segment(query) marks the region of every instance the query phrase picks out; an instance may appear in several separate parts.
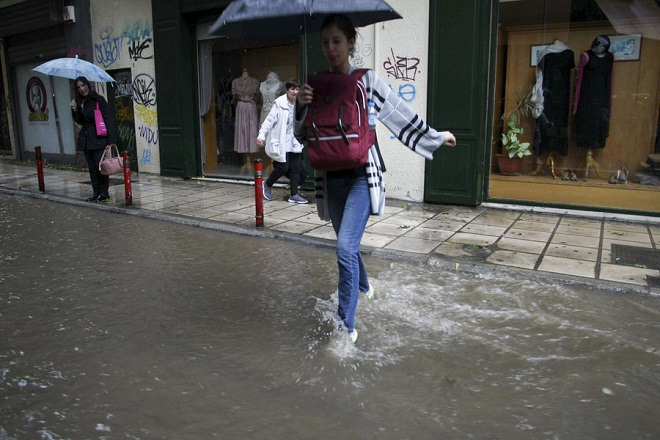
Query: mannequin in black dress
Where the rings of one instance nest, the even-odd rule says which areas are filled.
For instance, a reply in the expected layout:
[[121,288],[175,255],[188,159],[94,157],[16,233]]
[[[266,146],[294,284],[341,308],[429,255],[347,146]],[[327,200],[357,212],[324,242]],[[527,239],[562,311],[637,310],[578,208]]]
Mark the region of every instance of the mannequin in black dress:
[[579,64],[573,113],[575,117],[574,136],[579,148],[587,148],[585,172],[585,180],[587,180],[589,168],[593,166],[595,170],[599,172],[599,165],[593,158],[593,149],[600,149],[605,147],[609,131],[611,108],[614,56],[609,52],[610,40],[606,35],[600,35],[593,40],[591,49],[582,53]]
[[570,87],[571,79],[570,72],[575,67],[574,52],[566,45],[555,37],[552,44],[545,48],[539,55],[536,71],[536,83],[533,89],[533,98],[534,108],[532,113],[536,120],[536,127],[534,139],[534,148],[537,159],[537,167],[531,174],[536,175],[544,164],[550,164],[553,178],[556,178],[554,171],[554,155],[559,154],[565,157],[568,153],[568,121],[571,91]]

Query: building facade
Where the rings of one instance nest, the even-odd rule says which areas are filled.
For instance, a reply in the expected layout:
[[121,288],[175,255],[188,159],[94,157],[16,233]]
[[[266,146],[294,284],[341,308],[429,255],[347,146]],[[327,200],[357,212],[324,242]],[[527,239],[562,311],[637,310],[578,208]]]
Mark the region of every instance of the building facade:
[[[404,147],[381,125],[377,133],[387,171],[385,176],[390,197],[405,200],[470,205],[486,201],[660,215],[658,113],[660,106],[660,8],[655,0],[634,0],[625,7],[615,0],[470,0],[459,2],[444,0],[389,0],[403,18],[360,29],[353,64],[376,69],[402,99],[437,129],[453,131],[459,142],[455,148],[440,148],[434,161],[426,161]],[[71,81],[38,74],[31,69],[52,58],[78,56],[106,69],[117,83],[96,85],[116,109],[121,149],[129,151],[133,170],[185,178],[204,176],[238,180],[251,179],[253,159],[269,160],[254,144],[236,140],[236,100],[231,84],[245,73],[259,84],[252,97],[259,122],[269,107],[269,82],[302,76],[300,38],[272,36],[238,40],[208,35],[208,29],[230,1],[223,0],[136,0],[130,1],[58,0],[0,0],[0,53],[2,64],[0,158],[23,160],[32,158],[34,146],[40,145],[48,161],[74,162],[76,129],[67,107],[73,92]],[[515,114],[520,142],[529,144],[529,153],[522,152],[518,171],[509,172],[497,157],[507,152],[500,136],[507,133],[516,104],[524,110]],[[318,34],[308,35],[308,72],[324,69]],[[592,47],[599,36],[608,41],[605,53],[595,53]]]

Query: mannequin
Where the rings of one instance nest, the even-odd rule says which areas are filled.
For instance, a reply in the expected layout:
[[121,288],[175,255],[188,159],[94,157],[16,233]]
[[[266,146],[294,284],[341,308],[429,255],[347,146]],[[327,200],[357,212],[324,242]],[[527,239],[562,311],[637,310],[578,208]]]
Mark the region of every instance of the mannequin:
[[234,101],[236,104],[234,143],[234,151],[245,154],[245,161],[240,173],[251,173],[251,159],[250,154],[258,151],[256,140],[258,132],[258,117],[255,97],[258,92],[259,84],[258,80],[249,76],[247,69],[243,69],[242,75],[232,81],[232,93]]
[[604,149],[609,132],[611,109],[611,101],[614,77],[613,71],[614,57],[609,51],[610,41],[606,35],[600,35],[593,40],[591,48],[581,54],[576,85],[575,101],[573,111],[575,118],[574,136],[577,142],[578,147],[587,148],[585,171],[585,182],[588,177],[589,168],[593,166],[597,174],[600,166],[593,158],[593,148]]
[[552,44],[546,48],[540,53],[536,69],[536,81],[533,91],[532,101],[534,105],[532,113],[536,120],[536,127],[534,139],[534,147],[537,158],[537,168],[530,174],[534,175],[539,172],[543,165],[550,165],[553,179],[556,179],[554,168],[554,154],[568,155],[568,119],[570,104],[570,71],[575,67],[574,52],[566,45],[555,37]]
[[277,73],[272,71],[268,73],[266,80],[265,79],[260,85],[260,91],[262,96],[263,102],[259,124],[260,126],[267,116],[271,109],[275,99],[284,93],[284,84],[280,79]]
[[[263,100],[259,124],[260,127],[268,115],[276,98],[282,95],[285,91],[284,83],[280,79],[276,72],[272,71],[268,73],[266,80],[260,83],[260,90]],[[270,162],[265,171],[273,171],[273,162],[271,158]],[[267,133],[267,137],[265,142],[268,142],[268,137],[271,133]]]

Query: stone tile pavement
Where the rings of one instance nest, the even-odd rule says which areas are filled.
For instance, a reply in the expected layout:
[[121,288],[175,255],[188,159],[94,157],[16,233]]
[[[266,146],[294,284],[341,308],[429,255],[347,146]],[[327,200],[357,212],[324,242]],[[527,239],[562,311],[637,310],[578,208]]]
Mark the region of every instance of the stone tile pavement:
[[[416,260],[453,269],[472,271],[509,271],[557,278],[607,287],[655,294],[659,293],[660,268],[651,261],[624,261],[612,254],[613,245],[624,245],[628,250],[649,249],[660,253],[660,217],[630,216],[602,213],[487,204],[475,207],[428,204],[389,199],[384,216],[371,216],[361,244],[365,252],[381,258]],[[55,201],[155,218],[239,233],[284,239],[331,247],[335,238],[331,225],[318,219],[312,192],[302,192],[312,203],[305,205],[289,204],[286,200],[288,193],[284,187],[274,187],[274,201],[264,201],[264,228],[257,228],[255,218],[255,190],[251,182],[234,182],[206,179],[181,179],[142,174],[132,176],[132,206],[126,206],[123,175],[111,176],[111,203],[97,204],[83,201],[92,192],[87,172],[44,168],[45,192],[39,193],[37,168],[0,160],[0,193],[43,198]]]

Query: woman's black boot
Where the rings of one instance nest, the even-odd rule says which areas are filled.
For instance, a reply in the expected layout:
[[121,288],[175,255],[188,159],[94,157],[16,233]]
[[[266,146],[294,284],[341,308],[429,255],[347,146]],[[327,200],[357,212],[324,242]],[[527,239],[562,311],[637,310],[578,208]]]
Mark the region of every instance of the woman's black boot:
[[101,194],[101,191],[99,179],[100,174],[97,169],[90,167],[89,172],[91,182],[93,190],[93,195],[87,198],[86,197],[86,201],[91,202],[97,202]]
[[98,199],[99,203],[110,199],[109,192],[109,180],[110,180],[109,176],[104,175],[99,173],[99,192],[100,194]]

